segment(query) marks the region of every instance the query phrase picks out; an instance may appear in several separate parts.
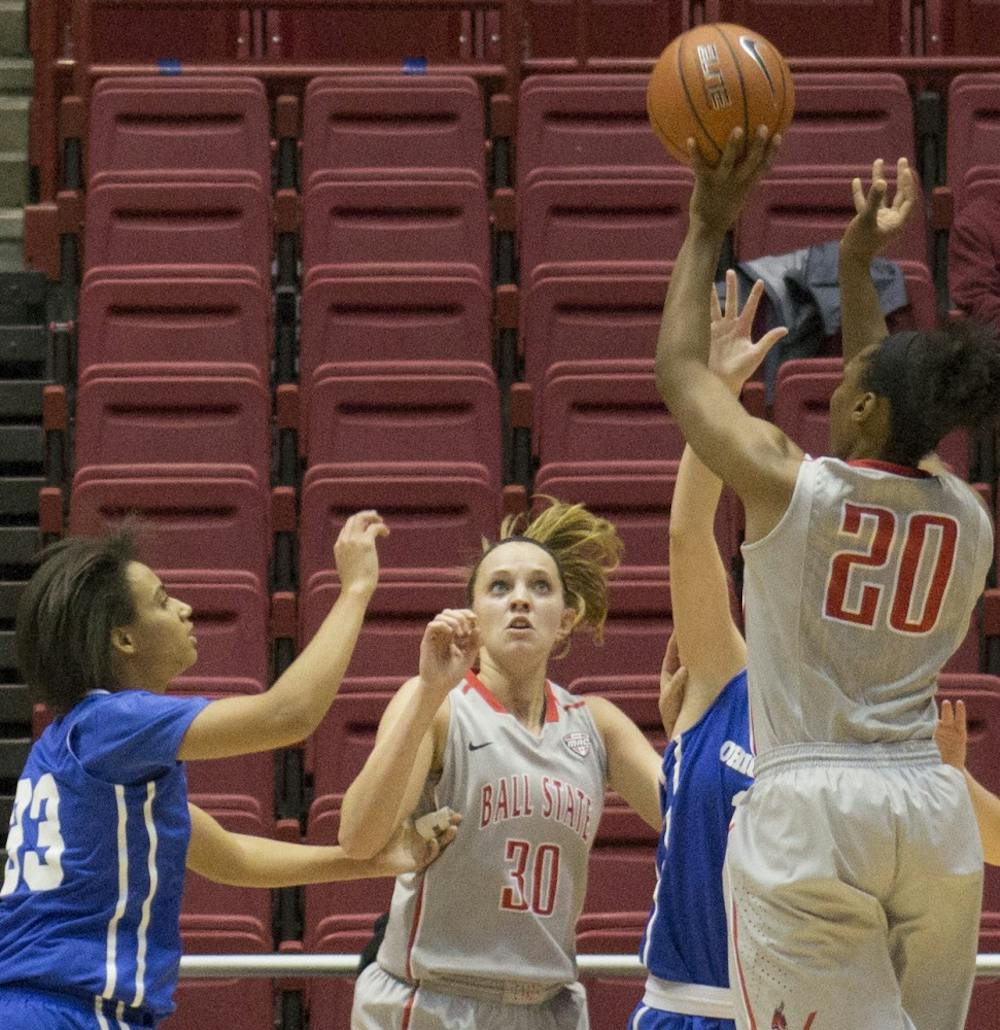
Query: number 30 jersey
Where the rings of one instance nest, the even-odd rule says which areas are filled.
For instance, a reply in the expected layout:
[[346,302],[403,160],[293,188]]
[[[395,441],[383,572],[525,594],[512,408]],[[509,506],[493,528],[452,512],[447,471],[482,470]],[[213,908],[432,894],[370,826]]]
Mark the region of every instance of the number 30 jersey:
[[[93,691],[49,726],[33,746],[19,781],[7,844],[8,857],[0,897],[0,984],[15,984],[74,995],[93,1007],[102,998],[160,1019],[173,1010],[172,996],[180,957],[179,914],[190,829],[184,768],[175,756],[190,723],[208,702],[202,699],[165,697],[135,690],[117,692]],[[109,1025],[102,1015],[96,1025]]]
[[934,698],[938,672],[967,635],[972,611],[983,589],[994,547],[991,522],[969,485],[949,474],[936,476],[882,461],[803,460],[791,501],[778,525],[765,538],[743,547],[750,700],[755,750],[759,757],[775,746],[807,742],[860,743],[930,739],[936,721]]
[[420,808],[450,807],[464,814],[456,839],[426,871],[397,878],[386,936],[377,957],[381,966],[398,978],[453,993],[511,1003],[545,1000],[549,993],[576,980],[575,929],[585,898],[588,858],[602,813],[608,766],[603,741],[583,700],[547,682],[545,720],[538,737],[515,719],[472,672],[449,694],[450,722],[439,781],[429,784]]

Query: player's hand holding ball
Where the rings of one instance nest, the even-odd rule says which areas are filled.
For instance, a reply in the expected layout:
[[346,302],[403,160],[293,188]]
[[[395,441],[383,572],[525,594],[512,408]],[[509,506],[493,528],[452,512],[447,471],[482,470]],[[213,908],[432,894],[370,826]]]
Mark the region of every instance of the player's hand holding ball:
[[421,642],[419,669],[419,676],[423,686],[443,701],[446,694],[462,679],[477,657],[480,643],[477,619],[475,613],[467,609],[444,609],[428,624]]
[[717,230],[726,230],[733,224],[751,187],[768,168],[794,111],[794,91],[790,71],[781,54],[762,36],[738,25],[719,23],[699,26],[675,38],[661,55],[651,75],[647,91],[647,108],[652,128],[668,153],[679,161],[693,166],[697,179],[690,210],[691,218]]
[[372,510],[365,510],[350,516],[342,528],[334,545],[334,556],[343,591],[357,593],[369,598],[374,591],[378,581],[379,567],[376,540],[389,534],[389,530],[378,513]]
[[440,809],[427,815],[434,817],[429,823],[431,827],[430,833],[421,832],[420,819],[416,824],[411,820],[407,820],[400,826],[386,845],[375,857],[376,875],[394,877],[405,873],[420,871],[432,863],[455,837],[462,815],[449,809]]

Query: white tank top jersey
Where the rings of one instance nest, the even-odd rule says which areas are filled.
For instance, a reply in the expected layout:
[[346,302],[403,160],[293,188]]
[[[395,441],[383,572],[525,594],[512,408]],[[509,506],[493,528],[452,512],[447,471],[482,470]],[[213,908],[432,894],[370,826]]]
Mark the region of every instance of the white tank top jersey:
[[427,786],[417,813],[446,805],[464,814],[455,842],[425,872],[397,877],[386,935],[377,958],[382,967],[400,979],[456,994],[507,1003],[542,1003],[576,978],[575,929],[585,898],[588,858],[602,813],[608,766],[603,742],[584,701],[555,685],[546,683],[546,709],[540,737],[518,722],[471,671],[463,682],[449,693],[450,719],[440,778]]
[[779,524],[763,539],[743,546],[751,722],[757,756],[777,746],[810,742],[865,743],[931,739],[936,719],[934,698],[939,670],[965,638],[992,559],[993,531],[990,519],[970,487],[952,474],[936,476],[884,462],[824,458],[803,460],[791,501]]

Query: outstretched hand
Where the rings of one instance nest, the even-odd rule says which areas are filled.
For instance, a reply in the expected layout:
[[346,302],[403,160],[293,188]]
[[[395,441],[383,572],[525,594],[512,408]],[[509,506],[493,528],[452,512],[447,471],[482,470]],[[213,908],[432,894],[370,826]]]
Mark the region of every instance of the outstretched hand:
[[687,682],[687,669],[680,664],[678,647],[675,634],[671,633],[664,657],[661,664],[659,706],[661,721],[668,739],[672,738],[674,729],[683,704]]
[[939,716],[934,735],[943,762],[961,770],[965,770],[967,751],[967,716],[964,702],[960,699],[953,704],[948,700],[940,701]]
[[447,828],[435,833],[432,838],[426,839],[418,833],[411,820],[404,821],[385,846],[373,859],[378,875],[394,876],[422,870],[432,863],[456,836],[458,824],[463,820],[461,814],[452,811]]
[[379,514],[373,510],[366,510],[354,514],[347,519],[334,544],[334,555],[343,590],[355,590],[370,596],[377,584],[379,568],[376,540],[390,533]]
[[775,327],[754,344],[752,337],[752,329],[758,306],[764,291],[763,280],[756,280],[742,311],[739,311],[736,271],[729,269],[726,274],[725,311],[721,309],[715,287],[711,289],[712,314],[710,352],[708,362],[709,367],[737,397],[745,382],[752,376],[767,354],[788,332],[787,327]]
[[687,147],[695,174],[695,186],[689,206],[691,220],[723,233],[733,225],[752,187],[770,167],[781,141],[780,135],[772,136],[766,126],[760,126],[744,145],[744,132],[739,127],[732,131],[718,163],[714,166],[707,163],[694,139],[688,138]]
[[476,614],[468,609],[458,610],[446,609],[441,612],[427,625],[421,643],[420,652],[419,675],[425,687],[441,695],[442,701],[449,690],[457,684],[473,664],[478,654],[480,640]]
[[916,184],[906,157],[900,157],[897,162],[896,188],[891,203],[888,200],[888,183],[884,175],[884,160],[878,159],[873,163],[871,185],[866,194],[860,178],[853,178],[851,188],[856,214],[845,230],[841,245],[844,250],[871,260],[902,232],[914,208],[916,200]]

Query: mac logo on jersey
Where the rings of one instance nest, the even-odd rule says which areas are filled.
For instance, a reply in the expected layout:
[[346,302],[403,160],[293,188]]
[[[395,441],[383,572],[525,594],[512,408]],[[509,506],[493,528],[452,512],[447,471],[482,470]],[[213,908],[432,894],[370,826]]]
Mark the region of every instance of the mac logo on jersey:
[[739,36],[739,42],[741,47],[755,63],[759,68],[767,81],[773,97],[775,93],[774,83],[769,70],[758,49],[758,42],[755,38],[747,36]]
[[570,751],[582,759],[587,757],[591,753],[592,747],[592,743],[590,735],[584,732],[575,732],[563,736],[563,742]]

